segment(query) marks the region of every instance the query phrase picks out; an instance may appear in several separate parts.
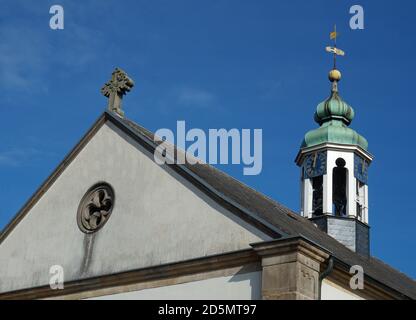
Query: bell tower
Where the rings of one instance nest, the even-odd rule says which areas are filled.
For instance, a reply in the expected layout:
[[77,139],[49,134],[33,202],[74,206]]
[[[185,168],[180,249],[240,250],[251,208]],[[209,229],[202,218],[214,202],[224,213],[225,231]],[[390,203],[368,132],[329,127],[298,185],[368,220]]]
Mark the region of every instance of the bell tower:
[[[318,227],[354,251],[365,255],[369,255],[369,221],[368,198],[368,168],[373,158],[368,151],[368,143],[365,138],[349,127],[354,117],[354,109],[340,97],[338,90],[338,84],[341,79],[341,73],[336,67],[336,55],[345,55],[342,50],[335,47],[326,47],[327,51],[334,54],[334,67],[329,73],[329,79],[331,83],[331,93],[329,97],[318,105],[314,117],[319,127],[306,133],[296,160],[297,165],[301,168],[301,215],[313,221]],[[336,30],[330,34],[332,39],[337,37]]]

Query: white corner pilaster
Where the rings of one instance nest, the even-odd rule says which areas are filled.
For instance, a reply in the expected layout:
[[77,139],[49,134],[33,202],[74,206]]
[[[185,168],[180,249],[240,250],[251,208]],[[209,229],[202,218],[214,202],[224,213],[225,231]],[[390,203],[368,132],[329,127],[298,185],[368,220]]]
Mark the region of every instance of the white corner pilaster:
[[323,176],[323,213],[325,214],[332,213],[332,170],[331,168],[329,172],[329,167],[327,173],[327,174]]

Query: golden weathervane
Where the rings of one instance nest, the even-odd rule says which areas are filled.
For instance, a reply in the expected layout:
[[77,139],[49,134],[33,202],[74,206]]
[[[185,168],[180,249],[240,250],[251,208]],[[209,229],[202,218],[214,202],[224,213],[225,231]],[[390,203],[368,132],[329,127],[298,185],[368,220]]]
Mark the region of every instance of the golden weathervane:
[[337,48],[336,42],[338,35],[337,31],[336,30],[336,24],[334,27],[334,31],[330,33],[330,39],[333,40],[334,40],[334,45],[333,47],[329,46],[326,47],[326,51],[333,54],[334,56],[334,64],[333,68],[335,71],[336,67],[336,57],[339,56],[344,56],[345,54],[346,53],[342,50]]
[[337,31],[336,30],[336,24],[334,27],[334,31],[330,33],[330,39],[335,41],[333,46],[328,46],[326,47],[326,51],[333,54],[333,68],[329,73],[329,79],[332,83],[332,92],[336,92],[338,91],[337,84],[341,79],[341,73],[336,67],[336,60],[337,56],[344,56],[345,52],[342,50],[337,48],[336,42],[338,35]]

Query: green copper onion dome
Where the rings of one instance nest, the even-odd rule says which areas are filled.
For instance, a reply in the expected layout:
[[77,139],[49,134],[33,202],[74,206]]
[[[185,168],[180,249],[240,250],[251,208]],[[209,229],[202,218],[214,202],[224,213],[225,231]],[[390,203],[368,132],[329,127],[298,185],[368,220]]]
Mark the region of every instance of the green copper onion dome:
[[341,74],[338,70],[334,69],[329,74],[329,78],[332,83],[332,88],[330,97],[319,104],[314,116],[315,121],[320,125],[320,127],[311,131],[306,134],[303,142],[301,148],[306,148],[325,143],[332,143],[354,145],[359,146],[365,150],[369,149],[367,140],[352,129],[348,127],[354,118],[354,111],[352,107],[342,100],[338,93],[338,82],[341,78]]

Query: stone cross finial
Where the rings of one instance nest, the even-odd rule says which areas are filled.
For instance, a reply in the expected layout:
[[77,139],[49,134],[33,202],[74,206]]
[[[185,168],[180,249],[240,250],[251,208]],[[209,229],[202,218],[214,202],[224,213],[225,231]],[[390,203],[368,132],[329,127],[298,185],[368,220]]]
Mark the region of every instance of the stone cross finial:
[[102,87],[101,92],[105,97],[109,98],[108,103],[108,110],[114,112],[123,118],[125,112],[121,109],[122,105],[122,96],[129,92],[134,85],[134,81],[130,78],[128,76],[122,69],[116,68],[112,74],[112,79]]

